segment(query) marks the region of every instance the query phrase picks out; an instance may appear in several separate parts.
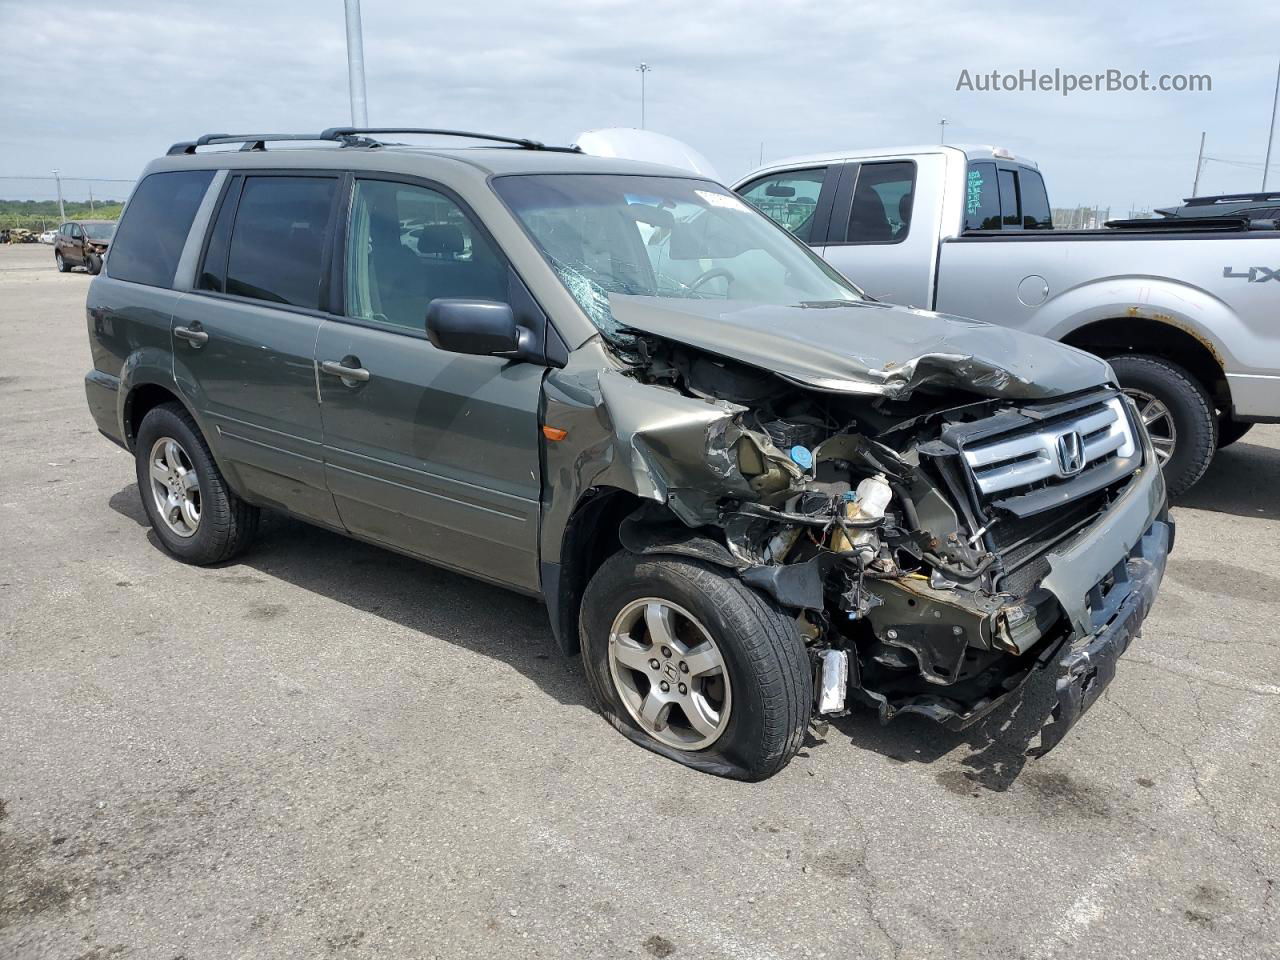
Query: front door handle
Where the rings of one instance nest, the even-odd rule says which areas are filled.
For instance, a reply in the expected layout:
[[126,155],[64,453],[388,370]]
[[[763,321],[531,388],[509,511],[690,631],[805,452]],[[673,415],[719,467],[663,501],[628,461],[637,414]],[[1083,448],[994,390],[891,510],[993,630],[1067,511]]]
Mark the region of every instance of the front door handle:
[[190,343],[194,347],[199,347],[206,343],[209,339],[209,334],[202,330],[184,326],[176,326],[173,330],[174,336]]
[[339,377],[347,381],[367,382],[370,378],[370,372],[362,367],[352,367],[344,365],[341,361],[326,360],[320,363],[320,368],[323,373]]

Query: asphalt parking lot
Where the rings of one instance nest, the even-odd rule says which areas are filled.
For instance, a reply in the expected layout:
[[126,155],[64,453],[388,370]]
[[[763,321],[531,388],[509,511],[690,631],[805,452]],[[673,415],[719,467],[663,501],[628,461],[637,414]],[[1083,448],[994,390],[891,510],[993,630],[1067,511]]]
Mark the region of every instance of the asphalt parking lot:
[[281,518],[271,518],[258,545],[238,563],[202,570],[169,560],[146,529],[129,457],[97,434],[84,403],[82,376],[90,366],[83,307],[89,276],[56,274],[49,246],[3,247],[0,261],[0,958],[40,958],[397,957],[980,958],[1280,958],[1280,774],[1280,427],[1259,427],[1219,457],[1202,483],[1175,508],[1178,544],[1154,613],[1105,696],[1056,751],[1036,760],[1024,755],[1047,706],[1043,685],[978,728],[956,735],[912,717],[882,728],[869,712],[834,722],[776,779],[751,786],[700,776],[629,744],[592,711],[580,666],[557,655],[542,608],[532,601]]

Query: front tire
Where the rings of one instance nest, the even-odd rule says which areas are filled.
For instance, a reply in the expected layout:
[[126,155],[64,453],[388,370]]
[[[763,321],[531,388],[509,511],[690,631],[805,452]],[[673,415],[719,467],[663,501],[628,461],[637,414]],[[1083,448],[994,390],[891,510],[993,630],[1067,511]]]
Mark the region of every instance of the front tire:
[[772,602],[720,568],[682,557],[638,556],[624,550],[607,559],[592,579],[583,597],[580,630],[586,675],[600,710],[612,724],[636,743],[694,769],[740,780],[764,780],[783,769],[800,748],[813,705],[813,677],[808,655],[791,618]]
[[183,407],[173,403],[157,406],[145,415],[135,441],[136,474],[143,505],[154,532],[167,552],[185,562],[200,565],[215,564],[231,559],[248,545],[258,528],[259,510],[241,500],[227,485],[194,421]]
[[85,263],[86,271],[91,275],[95,276],[100,273],[102,266],[102,260],[100,256],[94,255],[89,255]]
[[1125,355],[1109,359],[1122,389],[1133,399],[1147,428],[1163,470],[1169,494],[1173,498],[1189,490],[1206,471],[1217,448],[1217,419],[1209,393],[1184,367],[1163,358],[1143,355]]

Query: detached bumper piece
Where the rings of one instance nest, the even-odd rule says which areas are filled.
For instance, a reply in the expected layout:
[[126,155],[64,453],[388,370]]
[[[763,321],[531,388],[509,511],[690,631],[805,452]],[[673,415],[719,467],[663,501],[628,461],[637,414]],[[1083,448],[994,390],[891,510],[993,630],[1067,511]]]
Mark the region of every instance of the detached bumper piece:
[[1041,744],[1036,753],[1042,755],[1055,747],[1078,720],[1093,704],[1114,677],[1118,659],[1140,633],[1142,624],[1152,606],[1164,573],[1171,540],[1171,523],[1157,520],[1153,523],[1128,557],[1091,591],[1089,601],[1093,632],[1066,645],[1056,661],[1063,673],[1056,683],[1057,702],[1052,711],[1052,719],[1041,730]]

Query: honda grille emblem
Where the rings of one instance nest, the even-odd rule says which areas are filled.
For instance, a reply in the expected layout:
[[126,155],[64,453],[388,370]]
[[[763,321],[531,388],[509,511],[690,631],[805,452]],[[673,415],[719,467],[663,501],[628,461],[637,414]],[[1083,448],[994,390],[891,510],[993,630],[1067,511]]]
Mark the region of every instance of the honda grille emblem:
[[1072,476],[1081,472],[1084,466],[1084,456],[1082,440],[1078,432],[1072,431],[1060,435],[1057,440],[1057,452],[1060,472],[1064,476]]

